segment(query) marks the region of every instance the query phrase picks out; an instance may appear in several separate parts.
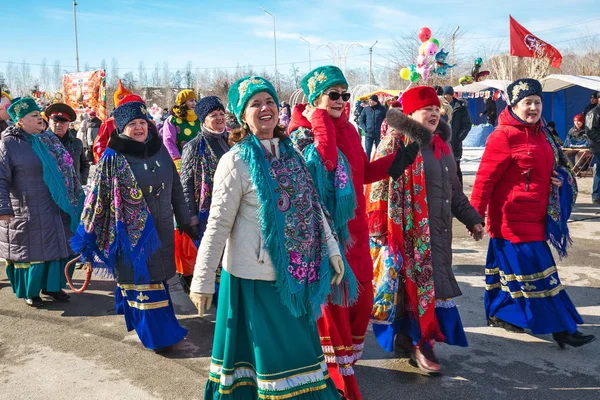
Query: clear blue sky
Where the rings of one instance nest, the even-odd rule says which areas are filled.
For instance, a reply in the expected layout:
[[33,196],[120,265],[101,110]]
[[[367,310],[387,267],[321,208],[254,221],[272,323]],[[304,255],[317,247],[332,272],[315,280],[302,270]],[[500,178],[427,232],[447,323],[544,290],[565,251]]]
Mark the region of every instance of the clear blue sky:
[[[329,42],[340,43],[361,42],[365,48],[352,50],[348,66],[368,66],[368,46],[378,40],[373,59],[379,65],[388,65],[386,60],[394,37],[405,30],[428,26],[434,30],[443,26],[460,26],[466,33],[461,52],[476,57],[481,45],[500,42],[504,49],[508,49],[508,14],[512,14],[519,22],[545,40],[561,48],[575,44],[577,37],[600,34],[600,9],[597,0],[549,0],[443,1],[439,0],[411,1],[310,0],[306,1],[218,1],[200,0],[178,1],[138,0],[78,0],[78,25],[80,64],[98,68],[103,57],[109,65],[112,58],[118,59],[121,71],[137,70],[140,60],[150,69],[158,62],[168,61],[171,68],[183,68],[189,59],[195,67],[209,68],[251,64],[260,65],[273,63],[272,19],[260,10],[261,5],[277,17],[278,61],[283,72],[289,72],[291,62],[297,62],[302,72],[308,69],[308,45],[297,38],[301,35],[312,43],[313,66],[326,63],[329,52],[325,49],[317,50],[317,46]],[[51,66],[54,59],[60,59],[64,67],[72,71],[75,61],[72,0],[0,0],[3,39],[0,54],[0,61],[39,63],[44,57]],[[0,63],[0,72],[5,70],[5,63]]]

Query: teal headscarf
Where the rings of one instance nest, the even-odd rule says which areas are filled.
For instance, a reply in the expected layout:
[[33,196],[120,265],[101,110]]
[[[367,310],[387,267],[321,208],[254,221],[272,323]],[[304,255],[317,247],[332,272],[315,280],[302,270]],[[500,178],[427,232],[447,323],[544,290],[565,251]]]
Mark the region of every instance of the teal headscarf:
[[344,85],[348,88],[348,84],[341,70],[335,66],[330,65],[328,66],[323,66],[315,68],[304,77],[301,82],[301,87],[310,105],[327,89],[335,85]]
[[256,94],[264,91],[269,93],[273,98],[279,110],[279,102],[276,91],[272,84],[264,78],[259,76],[246,76],[236,81],[229,90],[228,95],[228,110],[235,115],[240,123],[242,123],[241,116],[248,101]]

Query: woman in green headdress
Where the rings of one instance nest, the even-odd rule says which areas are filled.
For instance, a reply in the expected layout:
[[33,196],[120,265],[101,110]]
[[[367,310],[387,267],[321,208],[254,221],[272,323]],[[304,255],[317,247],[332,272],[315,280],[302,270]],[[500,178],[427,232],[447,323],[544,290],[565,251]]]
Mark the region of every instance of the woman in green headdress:
[[28,306],[39,307],[43,305],[40,292],[59,301],[66,301],[70,297],[61,289],[66,287],[64,268],[73,253],[69,241],[78,224],[83,204],[83,193],[78,176],[73,167],[73,160],[59,140],[52,132],[44,131],[44,123],[37,105],[32,98],[28,97],[14,102],[8,109],[8,113],[15,124],[4,131],[0,143],[0,258],[6,259],[8,277],[17,298],[24,298]]
[[278,122],[278,99],[273,85],[262,77],[246,77],[236,81],[229,91],[229,107],[243,126],[231,132],[229,142],[235,146],[221,158],[216,170],[208,223],[198,253],[190,297],[201,314],[210,307],[214,287],[215,272],[225,246],[209,381],[205,391],[205,399],[339,399],[339,395],[330,377],[319,341],[316,322],[327,299],[336,304],[347,305],[357,297],[357,285],[351,270],[345,267],[338,244],[331,229],[308,170]]

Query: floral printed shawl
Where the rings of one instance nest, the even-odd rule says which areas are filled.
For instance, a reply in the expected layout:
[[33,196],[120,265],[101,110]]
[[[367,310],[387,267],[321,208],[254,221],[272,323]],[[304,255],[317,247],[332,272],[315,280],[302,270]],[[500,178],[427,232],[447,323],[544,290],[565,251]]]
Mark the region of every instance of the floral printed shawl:
[[42,133],[33,135],[22,132],[26,140],[32,143],[32,148],[42,163],[43,167],[43,179],[50,192],[52,198],[59,208],[70,216],[70,228],[71,232],[75,232],[79,224],[81,212],[83,207],[84,193],[77,174],[73,167],[73,161],[70,155],[56,135],[49,131],[46,131]]
[[214,176],[218,162],[217,157],[205,138],[202,135],[199,141],[198,148],[194,155],[194,196],[195,202],[198,206],[198,215],[200,219],[208,219],[208,211],[209,213],[212,197],[212,192],[214,180]]
[[[410,168],[406,169],[404,175],[396,181],[390,178],[367,186],[367,215],[371,236],[386,236],[387,243],[382,252],[387,258],[381,257],[379,267],[383,271],[375,271],[376,279],[374,283],[375,297],[372,318],[377,323],[393,323],[396,312],[410,311],[419,323],[422,336],[420,344],[432,340],[442,341],[443,339],[435,314],[435,298],[426,189],[422,155],[420,151],[415,161]],[[392,134],[385,137],[378,147],[375,160],[396,152],[402,140],[408,140],[398,134]],[[395,310],[396,302],[391,301],[397,296],[398,284],[404,284],[406,310]]]
[[563,186],[559,188],[551,184],[550,196],[547,210],[546,227],[546,235],[547,239],[556,250],[561,258],[567,256],[567,249],[572,243],[567,223],[577,198],[578,192],[577,182],[569,161],[563,151],[559,149],[552,135],[545,126],[543,129],[547,139],[553,149],[554,157],[554,170],[559,173],[559,177],[563,182]]
[[283,139],[279,141],[280,157],[277,158],[266,149],[252,133],[234,147],[249,169],[252,181],[257,191],[259,207],[257,213],[265,243],[265,247],[273,263],[276,273],[276,280],[282,303],[289,309],[292,315],[297,317],[307,314],[313,319],[317,319],[321,314],[321,307],[329,300],[335,304],[345,306],[352,304],[357,296],[357,284],[351,269],[346,267],[344,281],[338,286],[330,286],[331,273],[324,226],[325,222],[319,197],[312,182],[310,174],[301,156],[294,148],[289,139]]
[[99,269],[110,276],[114,276],[118,256],[123,256],[127,265],[134,267],[134,279],[137,284],[151,283],[146,261],[160,246],[158,234],[141,189],[125,156],[108,147],[96,167],[90,190],[86,198],[80,225],[72,241],[72,248],[83,256],[84,260],[92,262],[95,269]]

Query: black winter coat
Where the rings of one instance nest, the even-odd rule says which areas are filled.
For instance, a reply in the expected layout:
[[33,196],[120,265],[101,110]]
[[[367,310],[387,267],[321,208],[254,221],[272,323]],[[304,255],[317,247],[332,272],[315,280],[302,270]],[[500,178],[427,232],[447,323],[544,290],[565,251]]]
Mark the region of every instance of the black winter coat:
[[70,217],[59,208],[52,198],[49,190],[43,180],[43,164],[33,150],[31,142],[25,140],[24,132],[15,126],[11,126],[4,132],[0,141],[0,215],[13,215],[11,221],[0,221],[0,257],[15,262],[50,261],[66,258],[72,254],[69,242],[72,235],[69,227]]
[[585,118],[585,133],[589,140],[590,145],[590,149],[592,152],[597,154],[600,153],[600,103],[594,108],[588,112]]
[[380,132],[382,123],[386,116],[387,111],[386,107],[379,103],[373,107],[369,106],[363,109],[359,118],[359,122],[360,128],[364,130],[366,136],[371,138],[375,138],[380,137],[381,132]]
[[82,141],[76,137],[76,132],[69,130],[60,140],[71,156],[73,160],[73,166],[78,175],[81,184],[86,186],[90,169],[90,162],[85,153]]
[[[483,218],[471,205],[463,190],[457,175],[456,165],[453,154],[443,155],[440,160],[435,158],[431,142],[433,135],[421,125],[403,114],[398,113],[399,120],[391,122],[388,114],[388,123],[414,141],[419,142],[423,158],[429,215],[433,272],[436,298],[443,299],[456,297],[462,294],[452,271],[452,220],[454,216],[468,228],[483,223]],[[450,126],[445,121],[440,121],[437,132],[444,141],[448,142],[451,136]]]
[[464,100],[454,99],[452,103],[453,111],[451,124],[452,130],[452,135],[451,144],[456,161],[462,159],[463,147],[462,143],[467,136],[472,126],[467,104]]
[[[168,280],[176,274],[174,255],[174,229],[173,214],[179,225],[190,224],[190,215],[184,197],[182,186],[174,164],[159,135],[154,124],[148,124],[149,130],[149,140],[145,143],[140,143],[123,135],[118,135],[115,131],[111,135],[108,147],[125,156],[142,191],[157,230],[161,246],[149,259],[147,263],[152,283]],[[134,283],[133,267],[126,265],[121,257],[117,261],[116,273],[117,283]]]

